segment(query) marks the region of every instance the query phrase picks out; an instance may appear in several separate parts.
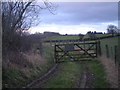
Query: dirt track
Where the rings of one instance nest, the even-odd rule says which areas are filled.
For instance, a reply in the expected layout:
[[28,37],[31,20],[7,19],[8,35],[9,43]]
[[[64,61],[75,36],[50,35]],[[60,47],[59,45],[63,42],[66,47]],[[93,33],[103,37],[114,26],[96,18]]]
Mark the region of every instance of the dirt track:
[[[90,73],[85,61],[80,61],[80,63],[82,66],[83,71],[79,81],[79,85],[77,86],[74,87],[76,88],[94,88],[92,85],[92,80],[94,77],[95,76],[91,73]],[[48,81],[50,77],[51,79],[54,75],[54,73],[58,73],[55,71],[58,71],[59,64],[60,63],[56,64],[45,74],[32,82],[21,88],[42,88],[42,85]]]

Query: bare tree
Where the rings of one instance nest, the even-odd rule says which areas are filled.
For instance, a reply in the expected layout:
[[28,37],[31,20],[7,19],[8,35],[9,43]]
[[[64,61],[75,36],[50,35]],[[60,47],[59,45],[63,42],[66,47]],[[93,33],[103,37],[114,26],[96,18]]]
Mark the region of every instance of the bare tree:
[[[44,6],[41,6],[35,3],[37,2],[34,0],[29,1],[31,2],[2,2],[2,22],[3,38],[3,48],[6,47],[8,47],[13,44],[13,47],[19,45],[20,43],[19,44],[16,42],[20,40],[20,37],[18,36],[25,30],[28,30],[31,26],[36,25],[39,23],[40,23],[39,14],[40,16],[40,11],[44,9],[48,9],[52,14],[55,9],[55,7],[52,3],[47,1],[43,1]],[[14,44],[12,43],[15,42]],[[17,34],[19,33],[19,35]]]
[[[28,28],[32,25],[38,24],[40,22],[38,18],[39,15],[41,10],[44,9],[48,9],[52,14],[52,12],[54,9],[55,8],[51,6],[54,5],[50,2],[44,1],[45,7],[41,7],[40,5],[34,4],[36,3],[35,0],[30,1],[32,2],[2,2],[2,23],[3,31],[8,29],[14,31],[20,28]],[[37,23],[35,22],[36,20],[37,22]]]
[[118,33],[118,29],[117,26],[113,25],[108,25],[107,29],[107,33],[109,33],[113,35],[116,33]]

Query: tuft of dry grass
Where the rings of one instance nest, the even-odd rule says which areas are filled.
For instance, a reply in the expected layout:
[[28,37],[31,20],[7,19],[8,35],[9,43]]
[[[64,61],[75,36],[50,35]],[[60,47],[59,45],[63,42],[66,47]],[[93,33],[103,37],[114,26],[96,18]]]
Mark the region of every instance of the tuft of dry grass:
[[23,68],[28,67],[28,68],[32,66],[42,66],[46,64],[47,62],[47,60],[43,57],[45,56],[41,56],[40,53],[31,51],[29,52],[24,53],[22,52],[11,52],[7,55],[6,56],[3,61],[3,67],[6,68],[12,69],[17,68]]
[[36,52],[32,53],[34,52],[28,52],[30,53],[25,53],[24,56],[28,59],[26,60],[34,65],[41,66],[42,66],[46,64],[47,62],[47,60],[42,56],[38,53]]
[[14,52],[10,51],[12,52],[8,52],[6,56],[5,57],[4,59],[3,57],[3,67],[10,68],[14,67],[13,68],[15,67],[13,66],[22,67],[26,67],[28,64],[29,63],[24,55],[20,52]]
[[110,84],[111,88],[118,88],[118,67],[114,62],[114,60],[110,59],[106,58],[108,57],[102,56],[98,58],[99,61],[100,59],[100,61],[104,67],[107,75],[107,79]]

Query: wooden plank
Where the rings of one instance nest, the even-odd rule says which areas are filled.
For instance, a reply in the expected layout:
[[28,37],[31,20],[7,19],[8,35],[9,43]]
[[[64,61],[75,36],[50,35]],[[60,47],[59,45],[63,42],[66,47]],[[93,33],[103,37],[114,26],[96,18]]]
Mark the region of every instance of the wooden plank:
[[[73,45],[77,44],[79,45],[90,44],[97,44],[97,42],[87,42],[83,43],[85,42],[81,42],[79,43],[69,43],[70,44],[75,44]],[[67,42],[66,44],[59,44],[57,45],[62,46],[68,44]]]
[[90,54],[85,50],[78,45],[76,43],[76,47],[77,46],[87,54],[92,57],[92,55]]

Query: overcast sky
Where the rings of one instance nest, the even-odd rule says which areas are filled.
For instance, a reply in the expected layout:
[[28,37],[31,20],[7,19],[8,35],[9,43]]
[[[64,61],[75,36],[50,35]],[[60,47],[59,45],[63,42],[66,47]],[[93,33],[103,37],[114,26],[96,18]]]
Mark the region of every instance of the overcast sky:
[[88,31],[95,31],[102,32],[106,32],[106,29],[109,24],[112,24],[118,26],[118,3],[116,2],[53,2],[53,4],[57,5],[57,7],[55,13],[54,11],[55,15],[51,14],[48,10],[43,10],[40,15],[41,19],[41,23],[38,26],[34,27],[31,28],[31,33],[39,32],[43,33],[45,31],[58,32],[62,34],[77,34],[81,33],[84,34]]

